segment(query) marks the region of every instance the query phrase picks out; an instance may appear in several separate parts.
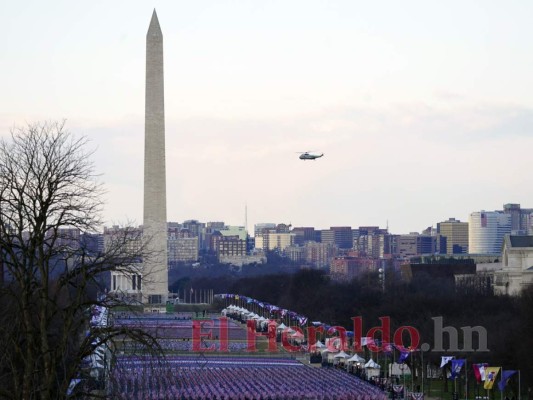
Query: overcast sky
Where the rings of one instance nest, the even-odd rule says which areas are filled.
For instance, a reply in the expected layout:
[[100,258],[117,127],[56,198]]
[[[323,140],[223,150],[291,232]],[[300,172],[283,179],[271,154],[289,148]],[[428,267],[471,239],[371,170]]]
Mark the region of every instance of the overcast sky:
[[[144,120],[145,39],[154,6],[164,35],[167,192],[168,220],[197,219],[243,226],[247,204],[249,230],[258,222],[289,223],[323,229],[332,226],[387,225],[394,234],[417,231],[453,216],[465,221],[471,211],[499,209],[510,201],[533,208],[532,164],[533,134],[533,27],[533,1],[412,1],[312,1],[223,1],[2,1],[0,12],[0,136],[8,135],[11,127],[37,121],[66,119],[69,131],[89,137],[96,150],[94,161],[107,189],[105,216],[108,223],[131,221],[142,224]],[[296,152],[308,150],[324,152],[326,156],[316,161],[300,161]]]

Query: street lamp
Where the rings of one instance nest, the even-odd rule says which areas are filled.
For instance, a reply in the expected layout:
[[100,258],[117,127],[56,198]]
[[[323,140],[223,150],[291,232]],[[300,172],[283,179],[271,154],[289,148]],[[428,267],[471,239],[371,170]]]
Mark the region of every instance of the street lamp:
[[378,269],[379,275],[379,279],[382,286],[382,291],[385,292],[385,270],[384,268],[380,268]]

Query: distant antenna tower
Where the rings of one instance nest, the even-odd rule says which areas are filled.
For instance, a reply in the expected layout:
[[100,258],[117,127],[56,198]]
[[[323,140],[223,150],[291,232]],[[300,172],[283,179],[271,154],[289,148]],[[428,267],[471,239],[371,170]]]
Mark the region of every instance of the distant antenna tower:
[[248,232],[247,223],[247,204],[245,204],[245,231]]
[[388,218],[386,221],[386,228],[388,234],[389,232],[389,227]]

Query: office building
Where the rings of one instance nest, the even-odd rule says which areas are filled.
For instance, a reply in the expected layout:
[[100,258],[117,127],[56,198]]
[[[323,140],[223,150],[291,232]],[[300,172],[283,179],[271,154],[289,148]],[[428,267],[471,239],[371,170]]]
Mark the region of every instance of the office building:
[[446,254],[465,254],[469,252],[468,247],[469,237],[468,222],[462,222],[454,218],[450,218],[446,221],[437,223],[437,233],[445,237],[446,237]]
[[351,227],[346,226],[344,227],[330,227],[330,229],[324,230],[321,231],[321,242],[325,244],[335,245],[340,249],[353,249],[353,235]]
[[497,255],[501,254],[504,236],[511,233],[512,223],[512,214],[501,211],[481,211],[471,213],[469,217],[469,254],[493,254]]

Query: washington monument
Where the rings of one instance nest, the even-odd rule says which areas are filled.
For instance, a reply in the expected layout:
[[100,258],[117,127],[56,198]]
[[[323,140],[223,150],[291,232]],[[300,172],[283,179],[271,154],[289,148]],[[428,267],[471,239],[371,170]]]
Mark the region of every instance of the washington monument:
[[145,147],[144,170],[144,204],[143,233],[147,254],[143,261],[144,286],[143,291],[143,302],[153,304],[165,304],[168,296],[167,237],[166,204],[165,138],[164,95],[163,44],[163,38],[157,15],[154,9],[147,34],[146,43],[146,81],[145,104]]

